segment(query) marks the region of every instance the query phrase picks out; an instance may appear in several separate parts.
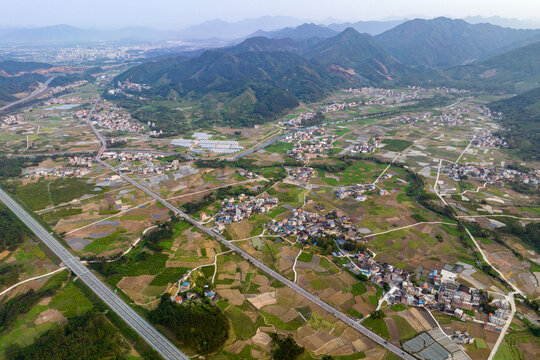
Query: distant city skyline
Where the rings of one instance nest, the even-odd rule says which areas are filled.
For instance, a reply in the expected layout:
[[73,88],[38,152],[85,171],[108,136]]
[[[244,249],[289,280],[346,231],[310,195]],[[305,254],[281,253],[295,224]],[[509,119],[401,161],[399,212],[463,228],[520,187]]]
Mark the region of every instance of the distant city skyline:
[[65,24],[83,28],[110,29],[132,26],[142,26],[165,30],[178,30],[210,20],[219,19],[231,22],[268,15],[275,16],[286,16],[321,23],[330,18],[340,22],[424,17],[429,18],[444,16],[459,18],[470,16],[498,16],[506,18],[527,19],[540,16],[540,0],[515,0],[510,2],[506,0],[374,0],[237,0],[232,1],[214,0],[187,1],[183,0],[155,0],[151,2],[144,0],[95,0],[91,1],[71,0],[3,0],[2,12],[0,12],[0,27],[35,27]]

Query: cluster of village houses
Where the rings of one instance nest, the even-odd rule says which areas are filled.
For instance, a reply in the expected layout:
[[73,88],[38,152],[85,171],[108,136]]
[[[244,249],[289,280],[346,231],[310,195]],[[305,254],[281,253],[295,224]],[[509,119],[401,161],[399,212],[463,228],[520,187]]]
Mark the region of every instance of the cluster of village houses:
[[47,176],[62,177],[60,178],[71,176],[79,177],[83,177],[87,176],[90,172],[95,162],[93,157],[87,156],[75,156],[71,157],[68,157],[68,162],[71,167],[57,167],[53,168],[37,167],[33,169],[24,169],[24,177],[49,177]]
[[[463,320],[476,320],[467,310],[480,309],[481,303],[487,301],[487,295],[478,289],[459,284],[457,280],[464,268],[461,264],[453,266],[446,263],[440,271],[436,269],[426,269],[421,266],[417,270],[417,274],[412,274],[398,267],[388,264],[380,264],[367,252],[354,253],[352,262],[344,265],[353,273],[365,275],[371,282],[380,286],[387,282],[390,287],[390,292],[385,296],[389,306],[400,304],[410,306],[420,306],[446,313]],[[501,331],[510,314],[509,303],[505,300],[498,299],[489,303],[496,307],[496,311],[483,320],[485,329],[495,331]],[[463,341],[468,337],[462,335]]]
[[310,140],[306,142],[301,142],[297,143],[289,153],[296,160],[302,161],[306,161],[313,158],[318,158],[326,156],[325,151],[333,150],[333,143],[337,137],[336,135],[331,135],[333,136],[321,137]]
[[301,208],[297,208],[292,211],[292,216],[279,220],[273,220],[265,226],[270,233],[286,237],[292,236],[296,236],[298,242],[305,242],[311,239],[315,239],[324,235],[338,235],[342,239],[346,239],[357,240],[362,239],[362,234],[357,227],[352,224],[350,217],[339,210],[333,210],[324,215],[317,213],[307,212]]
[[[278,206],[278,198],[268,196],[254,197],[249,197],[241,193],[237,198],[229,198],[222,201],[222,206],[218,212],[214,216],[215,222],[213,230],[221,234],[227,224],[236,223],[248,218],[257,213],[265,213]],[[201,216],[201,220],[208,220],[206,215]]]
[[111,106],[109,111],[105,111],[93,114],[93,123],[100,126],[102,128],[106,128],[115,131],[129,132],[133,133],[138,134],[142,133],[145,129],[143,125],[133,120],[129,114],[121,112],[120,109],[115,106]]
[[403,90],[392,90],[370,87],[342,89],[342,92],[348,93],[366,98],[365,105],[386,105],[400,103],[425,98],[427,95],[425,89],[418,87],[411,86]]
[[461,112],[457,111],[452,111],[450,112],[444,113],[438,116],[434,116],[434,118],[430,112],[428,112],[412,115],[405,115],[396,119],[399,123],[411,125],[410,124],[422,123],[435,124],[449,126],[461,126],[463,123],[463,116]]
[[[363,202],[367,199],[367,195],[365,193],[376,189],[375,185],[371,184],[367,185],[358,184],[350,187],[341,188],[336,191],[336,195],[337,199],[342,200],[342,199],[351,198],[357,201]],[[384,195],[388,193],[384,190],[380,190],[380,192],[384,192]]]
[[17,114],[18,115],[10,115],[3,117],[0,121],[0,128],[4,128],[11,125],[17,125],[22,123],[23,122],[23,118],[21,115]]
[[472,114],[475,113],[480,115],[486,118],[487,119],[498,119],[503,114],[499,112],[493,112],[487,107],[483,105],[469,104],[460,104],[455,107],[456,112],[457,111],[463,113],[468,113]]
[[290,176],[292,180],[299,182],[308,182],[312,178],[315,173],[314,169],[310,167],[296,167],[298,168],[294,168],[289,171],[289,176]]
[[499,148],[501,147],[505,148],[509,146],[505,139],[498,136],[492,134],[488,129],[477,134],[474,134],[472,138],[472,145],[481,149]]
[[501,168],[474,164],[461,164],[451,164],[443,168],[443,171],[451,178],[455,181],[460,181],[464,176],[481,180],[493,184],[503,184],[506,180],[511,182],[518,181],[525,184],[538,185],[540,176],[540,169],[534,170],[528,173],[525,173],[518,170]]
[[37,167],[32,169],[25,169],[23,173],[23,177],[31,177],[35,178],[42,177],[47,177],[52,176],[61,178],[73,176],[78,177],[85,177],[90,173],[90,169],[86,167],[77,167],[73,168],[65,167],[49,168],[41,167]]
[[131,153],[125,152],[104,152],[101,158],[108,160],[115,160],[123,162],[118,168],[121,171],[125,173],[152,174],[156,174],[160,175],[170,171],[175,171],[179,169],[180,165],[179,160],[175,159],[170,162],[164,162],[160,160],[165,157],[165,155],[148,152]]
[[291,143],[311,140],[313,136],[317,136],[324,135],[324,128],[322,127],[318,127],[314,126],[316,127],[312,127],[305,129],[295,131],[288,135],[283,139],[284,142]]
[[457,112],[453,111],[454,112],[444,113],[435,117],[431,123],[436,123],[441,125],[450,126],[461,126],[463,123],[463,116],[461,112]]
[[425,113],[413,115],[406,115],[396,118],[397,122],[408,125],[419,123],[429,122],[427,120],[431,117],[431,113],[427,112]]
[[[177,285],[178,289],[170,298],[170,300],[179,304],[182,304],[186,301],[191,300],[201,299],[201,296],[193,291],[191,291],[193,284],[189,280],[192,271],[189,271],[179,280]],[[210,289],[208,285],[203,286],[203,296],[208,299],[215,303],[219,300],[219,295]]]
[[244,177],[248,179],[252,179],[257,177],[257,174],[256,174],[251,171],[242,169],[238,169],[237,172],[239,175]]
[[129,95],[124,93],[124,91],[139,92],[150,89],[151,87],[145,84],[134,83],[129,80],[129,79],[122,82],[120,81],[117,82],[117,86],[113,89],[108,90],[108,93],[112,95],[119,94],[120,94]]
[[327,105],[322,106],[321,108],[321,112],[325,113],[343,110],[352,107],[354,107],[362,105],[362,102],[356,101],[350,101],[352,102],[335,103]]
[[300,114],[296,117],[283,122],[279,122],[278,124],[280,125],[284,125],[288,126],[295,127],[301,124],[305,120],[309,120],[313,119],[316,115],[316,113],[314,112],[309,112],[305,113]]
[[75,96],[73,97],[54,97],[44,102],[44,105],[69,104],[77,104],[81,102],[83,100],[79,97]]
[[70,89],[81,86],[86,84],[88,82],[85,80],[81,80],[67,85],[62,86],[58,86],[50,88],[50,94],[54,95],[64,91]]
[[382,138],[378,136],[374,137],[367,140],[358,142],[359,143],[354,144],[350,150],[350,152],[354,154],[359,153],[366,154],[370,154],[376,151],[377,148],[382,140]]

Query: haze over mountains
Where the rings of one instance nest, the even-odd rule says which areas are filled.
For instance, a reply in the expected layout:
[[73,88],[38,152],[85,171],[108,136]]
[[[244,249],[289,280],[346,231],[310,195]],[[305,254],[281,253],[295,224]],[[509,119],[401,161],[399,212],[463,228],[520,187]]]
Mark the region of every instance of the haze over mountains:
[[[249,105],[239,118],[256,117],[270,112],[278,112],[294,103],[320,99],[329,92],[343,86],[442,85],[494,91],[521,92],[539,86],[540,78],[529,74],[540,74],[540,30],[511,29],[489,24],[471,24],[464,21],[440,17],[429,20],[417,19],[403,22],[375,36],[355,30],[363,24],[356,23],[340,32],[335,24],[329,27],[308,23],[295,27],[289,26],[271,31],[260,30],[250,33],[256,36],[234,42],[230,46],[212,50],[201,50],[180,55],[172,53],[166,54],[157,59],[135,67],[120,75],[119,80],[129,79],[134,82],[150,84],[152,95],[163,97],[189,97],[201,99],[208,96],[235,103],[234,98]],[[16,30],[18,35],[10,38],[21,40],[30,35],[45,43],[52,38],[75,42],[77,38],[91,39],[96,34],[89,31],[59,25],[39,34],[37,29]],[[145,33],[146,38],[159,37],[153,32],[138,28],[99,33],[110,38],[120,39],[130,34]],[[255,25],[251,20],[231,26],[229,34],[237,34]],[[294,19],[267,17],[267,24],[290,22]],[[184,33],[210,35],[203,27],[195,28]],[[14,92],[3,93],[5,100]],[[1,79],[7,83],[13,83],[12,79]]]
[[[410,85],[433,86],[447,86],[501,92],[521,92],[539,86],[539,79],[529,74],[540,74],[540,42],[533,42],[539,31],[511,29],[487,24],[472,25],[460,20],[438,18],[431,20],[412,20],[399,25],[377,36],[361,33],[350,27],[339,33],[325,27],[309,24],[273,32],[257,32],[258,36],[249,38],[233,46],[206,51],[194,56],[173,56],[148,62],[132,68],[117,77],[118,81],[128,80],[151,85],[148,95],[171,100],[182,98],[225,103],[225,119],[243,124],[260,122],[300,103],[319,100],[340,87]],[[494,50],[531,39],[531,43],[487,59],[481,59]]]
[[[113,30],[84,29],[68,25],[59,25],[31,28],[0,28],[0,44],[50,45],[80,42],[113,41],[161,41],[172,40],[197,41],[210,39],[233,40],[256,36],[263,36],[271,38],[294,37],[303,38],[318,37],[322,38],[329,37],[351,27],[362,33],[367,33],[371,35],[378,35],[408,21],[407,19],[378,21],[338,22],[333,19],[328,19],[324,25],[315,25],[313,21],[285,16],[265,16],[261,17],[234,22],[215,19],[179,30],[158,30],[146,27],[129,27]],[[485,23],[490,22],[496,25],[503,24],[508,27],[525,29],[540,28],[540,22],[498,18],[469,17],[471,23]]]

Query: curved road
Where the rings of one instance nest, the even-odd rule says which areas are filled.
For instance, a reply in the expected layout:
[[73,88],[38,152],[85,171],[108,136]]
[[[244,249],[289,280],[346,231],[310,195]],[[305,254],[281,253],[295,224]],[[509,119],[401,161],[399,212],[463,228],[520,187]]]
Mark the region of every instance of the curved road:
[[6,193],[0,188],[0,200],[14,212],[62,261],[64,265],[68,267],[114,311],[132,328],[154,348],[164,359],[171,360],[187,360],[190,358],[184,354],[173,344],[137,313],[109,288],[81,263],[79,259],[77,258],[67,250],[31,216],[17,203]]
[[38,95],[44,91],[48,86],[49,84],[55,77],[53,76],[44,83],[36,90],[31,94],[24,98],[16,101],[7,105],[0,107],[0,111],[2,111],[8,109],[8,108],[28,100]]

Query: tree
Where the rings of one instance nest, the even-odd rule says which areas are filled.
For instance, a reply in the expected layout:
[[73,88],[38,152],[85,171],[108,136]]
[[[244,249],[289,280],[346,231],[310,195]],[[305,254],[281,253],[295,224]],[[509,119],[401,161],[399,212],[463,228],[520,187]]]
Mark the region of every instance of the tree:
[[305,349],[296,343],[293,337],[290,335],[282,339],[278,334],[274,333],[271,336],[273,340],[274,345],[276,346],[273,352],[272,357],[273,360],[295,360],[303,353]]
[[390,286],[388,282],[384,282],[383,286],[383,290],[386,292],[388,292],[390,290]]
[[376,310],[371,313],[370,317],[374,319],[381,319],[387,316],[386,315],[382,310]]

